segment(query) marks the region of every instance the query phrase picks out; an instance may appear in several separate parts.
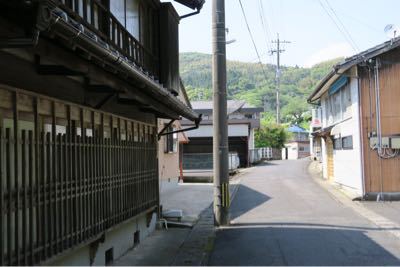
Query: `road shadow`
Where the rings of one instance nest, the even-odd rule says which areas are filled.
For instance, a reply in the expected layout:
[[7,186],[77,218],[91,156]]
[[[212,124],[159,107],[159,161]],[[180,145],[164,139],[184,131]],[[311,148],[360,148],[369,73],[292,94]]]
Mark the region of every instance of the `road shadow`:
[[232,204],[230,215],[231,220],[233,220],[261,205],[271,199],[271,197],[252,189],[242,184],[239,187]]
[[270,161],[264,160],[259,163],[254,166],[267,166],[271,165],[269,166],[280,165],[278,164],[273,162],[275,161]]
[[347,229],[340,229],[325,227],[324,228],[305,225],[301,227],[293,227],[247,226],[237,227],[234,225],[231,227],[218,230],[213,252],[210,257],[209,265],[218,266],[257,266],[286,265],[309,266],[353,266],[400,265],[400,260],[388,251],[366,235],[366,231]]

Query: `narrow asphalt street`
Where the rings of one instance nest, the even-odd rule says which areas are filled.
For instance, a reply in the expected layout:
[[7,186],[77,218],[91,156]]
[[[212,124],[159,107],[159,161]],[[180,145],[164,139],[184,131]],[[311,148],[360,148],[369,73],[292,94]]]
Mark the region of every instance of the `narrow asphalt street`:
[[218,230],[213,251],[210,257],[209,265],[400,265],[400,239],[379,228],[374,224],[334,198],[311,178],[307,169],[309,160],[299,161],[277,161],[261,165],[254,168],[242,177],[242,181],[231,206],[231,226]]

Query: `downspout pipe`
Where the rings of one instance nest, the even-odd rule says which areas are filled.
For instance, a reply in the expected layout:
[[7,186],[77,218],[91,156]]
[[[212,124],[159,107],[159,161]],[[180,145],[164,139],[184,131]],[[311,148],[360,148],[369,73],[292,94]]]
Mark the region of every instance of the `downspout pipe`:
[[380,193],[377,197],[377,201],[384,201],[384,195],[383,193],[384,189],[382,171],[382,156],[383,152],[382,147],[382,127],[381,120],[380,89],[380,83],[379,70],[381,66],[379,58],[378,57],[375,61],[374,73],[375,81],[375,89],[376,111],[376,124],[377,130],[378,144],[378,148],[380,175]]
[[108,44],[98,39],[96,35],[87,30],[80,24],[68,18],[65,12],[57,8],[52,13],[52,21],[49,28],[68,39],[72,39],[77,44],[86,49],[116,68],[119,72],[123,73],[129,77],[139,80],[144,86],[140,89],[151,95],[165,105],[191,121],[197,121],[202,118],[195,112],[174,96],[165,88],[163,88],[160,84],[148,77],[147,73],[130,61],[124,56],[115,51],[111,50]]
[[195,121],[195,126],[182,129],[174,131],[168,132],[166,132],[167,128],[172,125],[175,120],[171,120],[158,135],[158,137],[159,141],[161,137],[167,135],[169,135],[177,133],[186,132],[198,129],[200,125],[202,114],[200,114],[199,117],[199,119]]
[[[360,142],[360,148],[361,164],[360,169],[361,167],[361,190],[362,190],[361,194],[361,198],[364,199],[365,197],[366,192],[365,187],[366,187],[365,182],[365,172],[364,168],[365,164],[365,154],[363,142]],[[362,140],[363,126],[363,122],[364,123],[362,119],[363,109],[361,101],[361,80],[358,76],[357,78],[358,106],[358,110],[359,114],[358,118],[359,124],[359,130],[361,134],[360,137]]]
[[196,15],[200,13],[200,10],[197,10],[197,11],[184,15],[179,17],[179,21],[180,20]]

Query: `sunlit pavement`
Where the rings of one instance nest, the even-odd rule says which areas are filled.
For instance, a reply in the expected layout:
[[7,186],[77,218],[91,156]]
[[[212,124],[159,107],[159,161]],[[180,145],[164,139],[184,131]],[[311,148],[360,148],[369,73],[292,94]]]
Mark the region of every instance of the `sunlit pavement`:
[[264,164],[254,168],[241,177],[241,184],[231,206],[231,226],[218,230],[214,248],[209,261],[209,265],[400,265],[400,240],[388,231],[382,229],[333,197],[310,177],[307,169],[309,162],[305,160],[299,161],[278,161]]

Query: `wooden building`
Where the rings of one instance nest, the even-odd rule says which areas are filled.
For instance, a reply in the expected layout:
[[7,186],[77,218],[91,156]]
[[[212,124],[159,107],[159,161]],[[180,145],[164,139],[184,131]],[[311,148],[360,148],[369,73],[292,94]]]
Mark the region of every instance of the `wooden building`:
[[[171,3],[162,3],[157,0],[0,0],[0,208],[1,212],[0,231],[0,265],[108,265],[149,234],[154,227],[159,204],[158,141],[157,119],[178,120],[183,116],[194,124],[199,124],[199,116],[176,96],[179,89],[178,42],[178,26],[180,19]],[[199,11],[204,1],[178,1]]]
[[[256,128],[257,130],[260,126],[260,114],[263,110],[263,108],[254,107],[243,101],[229,100],[227,104],[228,122],[228,133],[229,153],[238,153],[241,167],[247,167],[250,165],[249,158],[249,150],[254,149],[255,147],[255,141],[254,137]],[[183,156],[188,155],[192,158],[196,154],[209,154],[213,152],[213,101],[193,101],[192,104],[195,111],[202,114],[203,121],[198,129],[187,133],[190,140],[191,141],[183,146]],[[190,125],[190,122],[183,120],[181,125]]]
[[399,199],[400,194],[400,107],[399,103],[400,95],[398,88],[400,84],[400,38],[395,38],[352,57],[335,66],[333,71],[324,78],[309,98],[309,102],[319,104],[322,109],[322,128],[313,133],[315,139],[322,138],[322,155],[324,167],[324,176],[329,179],[347,188],[351,189],[360,197],[368,199],[388,200]]

